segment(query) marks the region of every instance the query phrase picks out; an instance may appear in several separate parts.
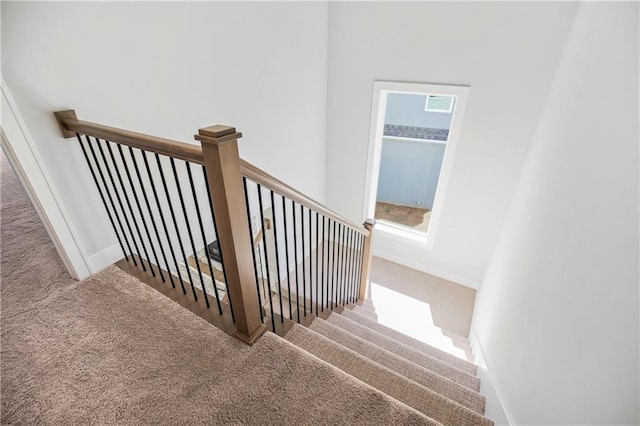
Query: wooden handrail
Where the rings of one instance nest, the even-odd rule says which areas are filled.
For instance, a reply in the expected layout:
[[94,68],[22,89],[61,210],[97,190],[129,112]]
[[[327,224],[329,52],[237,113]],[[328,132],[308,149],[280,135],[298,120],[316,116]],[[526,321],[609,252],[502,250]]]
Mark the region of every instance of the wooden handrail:
[[370,236],[370,231],[364,227],[356,224],[331,211],[318,202],[312,199],[301,192],[274,177],[250,163],[241,159],[240,164],[241,171],[244,176],[282,196],[284,196],[343,225],[348,227],[366,236]]
[[75,133],[83,134],[141,149],[147,151],[180,159],[199,164],[204,164],[203,154],[201,146],[135,132],[98,124],[77,119],[74,109],[65,111],[56,112],[55,115],[64,137],[68,138],[75,137]]
[[[120,144],[202,165],[206,170],[205,176],[212,216],[217,224],[216,231],[220,249],[220,255],[224,260],[226,293],[233,308],[235,330],[232,334],[250,345],[266,331],[259,296],[255,286],[257,277],[254,246],[266,237],[263,225],[257,235],[251,235],[249,203],[245,198],[244,177],[271,191],[275,193],[309,209],[311,223],[311,210],[319,213],[345,228],[349,228],[364,236],[360,241],[362,258],[359,277],[352,278],[359,286],[358,294],[344,295],[343,305],[354,296],[362,301],[367,293],[371,260],[371,243],[375,221],[369,220],[362,226],[349,221],[297,190],[246,161],[239,159],[238,140],[243,135],[233,127],[218,125],[200,129],[194,137],[201,142],[199,146],[79,120],[72,109],[54,113],[60,129],[64,138],[74,138],[79,134],[87,135],[87,142],[91,148],[89,136],[117,143],[127,176],[132,180]],[[100,185],[81,139],[81,146],[99,191]],[[127,190],[121,180],[111,146],[107,145],[123,191]],[[133,182],[129,181],[138,209],[141,209]],[[190,183],[197,210],[198,206],[193,182],[189,172]],[[179,193],[185,220],[188,216],[181,193]],[[161,175],[167,199],[171,203],[164,176]],[[145,190],[137,166],[134,162],[141,189]],[[172,164],[176,184],[179,185],[174,162]],[[108,214],[109,208],[101,191],[100,194]],[[143,243],[147,263],[151,266],[147,250]],[[194,256],[195,263],[200,274],[200,261]],[[100,165],[91,147],[96,167]],[[103,186],[109,188],[100,170]],[[145,158],[145,164],[151,180],[151,172]],[[153,185],[152,187],[159,209],[160,205]],[[202,239],[207,240],[201,222]],[[192,248],[196,252],[192,236],[189,232]],[[271,319],[274,331],[276,327],[273,313]],[[151,208],[145,194],[145,200],[151,215]],[[195,289],[192,282],[193,297],[197,301]],[[110,216],[117,237],[118,229]],[[173,218],[176,231],[180,239],[178,226]],[[109,165],[100,147],[105,165]],[[135,238],[129,226],[130,235],[135,244]],[[196,210],[198,221],[202,221],[200,213]],[[122,236],[127,235],[120,224]],[[124,246],[120,243],[123,253],[127,256]],[[136,218],[129,204],[130,214]],[[142,218],[145,231],[150,234]],[[219,312],[223,312],[218,299]],[[340,228],[342,235],[344,245],[344,231]],[[115,183],[109,173],[114,189]],[[126,214],[121,202],[122,213]],[[108,193],[114,211],[113,201]],[[130,246],[128,251],[134,256]],[[160,173],[162,168],[158,160]]]
[[[158,154],[164,155],[198,164],[204,164],[203,150],[201,146],[103,125],[86,121],[78,120],[74,109],[54,113],[64,137],[69,138],[75,137],[75,133],[83,134],[141,149]],[[263,186],[327,217],[368,237],[369,232],[366,228],[350,221],[327,208],[323,205],[250,163],[241,159],[240,164],[242,174]]]

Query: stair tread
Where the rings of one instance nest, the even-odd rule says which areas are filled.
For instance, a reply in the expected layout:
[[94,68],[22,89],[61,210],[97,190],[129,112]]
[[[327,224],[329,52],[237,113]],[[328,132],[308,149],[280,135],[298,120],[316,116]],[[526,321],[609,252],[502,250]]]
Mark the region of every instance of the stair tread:
[[316,318],[309,328],[326,337],[389,369],[430,389],[480,414],[484,414],[485,402],[485,397],[478,393],[452,381],[387,350],[365,340],[335,325],[321,319]]
[[378,323],[355,312],[351,311],[346,311],[341,314],[351,320],[385,335],[422,352],[434,358],[436,358],[470,374],[476,375],[477,370],[477,366],[465,360],[458,358],[453,355],[443,351],[388,327]]
[[356,313],[364,317],[373,321],[378,321],[378,317],[376,313],[362,308],[357,306],[353,306],[352,308],[351,306],[351,311]]
[[375,307],[373,307],[373,305],[356,304],[352,306],[351,309],[355,309],[356,307],[363,311],[369,312],[375,314],[377,313]]
[[344,316],[333,312],[327,319],[327,321],[368,341],[436,373],[453,381],[474,391],[478,391],[480,387],[480,380],[475,376],[459,369],[438,359],[432,357],[412,347],[406,345],[377,331],[367,327]]
[[460,426],[472,425],[489,426],[493,425],[492,421],[452,400],[375,362],[303,326],[297,324],[285,335],[286,339],[319,358],[330,363],[363,382],[410,406],[443,425]]
[[[468,361],[473,359],[473,352],[469,340],[466,338],[451,332],[445,330],[441,330],[443,336],[449,339],[454,347],[464,352]],[[377,313],[373,307],[359,305],[356,305],[349,307],[352,311],[364,317],[380,323]]]

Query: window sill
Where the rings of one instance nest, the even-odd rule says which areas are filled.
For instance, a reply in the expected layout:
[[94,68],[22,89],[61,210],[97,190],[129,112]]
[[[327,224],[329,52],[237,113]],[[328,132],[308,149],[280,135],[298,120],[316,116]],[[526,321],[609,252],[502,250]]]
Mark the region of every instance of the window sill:
[[429,234],[427,233],[413,231],[399,227],[384,221],[379,221],[376,223],[375,232],[377,234],[381,234],[394,240],[412,244],[417,247],[424,249],[431,250],[433,245],[429,238]]

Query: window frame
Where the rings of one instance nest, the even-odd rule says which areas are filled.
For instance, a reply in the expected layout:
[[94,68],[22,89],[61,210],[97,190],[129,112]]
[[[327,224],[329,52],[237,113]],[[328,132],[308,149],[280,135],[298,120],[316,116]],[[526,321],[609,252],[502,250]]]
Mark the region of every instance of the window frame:
[[403,93],[425,95],[451,96],[455,98],[452,103],[453,113],[450,129],[435,195],[428,231],[424,233],[385,223],[377,223],[376,231],[384,234],[393,239],[402,241],[431,250],[434,246],[444,204],[445,196],[451,173],[469,91],[470,86],[382,81],[374,81],[370,125],[368,155],[363,202],[363,211],[364,217],[375,218],[375,212],[382,146],[387,99],[388,93]]
[[[452,113],[454,110],[455,101],[455,97],[439,95],[428,94],[427,96],[426,94],[425,108],[425,112],[444,113]],[[434,108],[430,108],[429,105],[429,99],[434,98],[445,98],[445,97],[449,98],[453,98],[452,99],[447,110]]]

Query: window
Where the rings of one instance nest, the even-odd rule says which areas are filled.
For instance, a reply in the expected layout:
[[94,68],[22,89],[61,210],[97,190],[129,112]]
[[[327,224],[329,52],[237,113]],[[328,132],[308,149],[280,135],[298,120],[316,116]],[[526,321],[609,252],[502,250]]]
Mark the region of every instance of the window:
[[447,113],[452,113],[454,106],[454,97],[449,96],[431,95],[426,96],[425,110],[426,112]]
[[454,152],[469,87],[411,83],[375,82],[370,134],[369,158],[367,166],[366,189],[363,209],[366,217],[375,217],[378,221],[377,231],[393,237],[415,242],[431,250],[433,246],[449,177],[452,167]]

